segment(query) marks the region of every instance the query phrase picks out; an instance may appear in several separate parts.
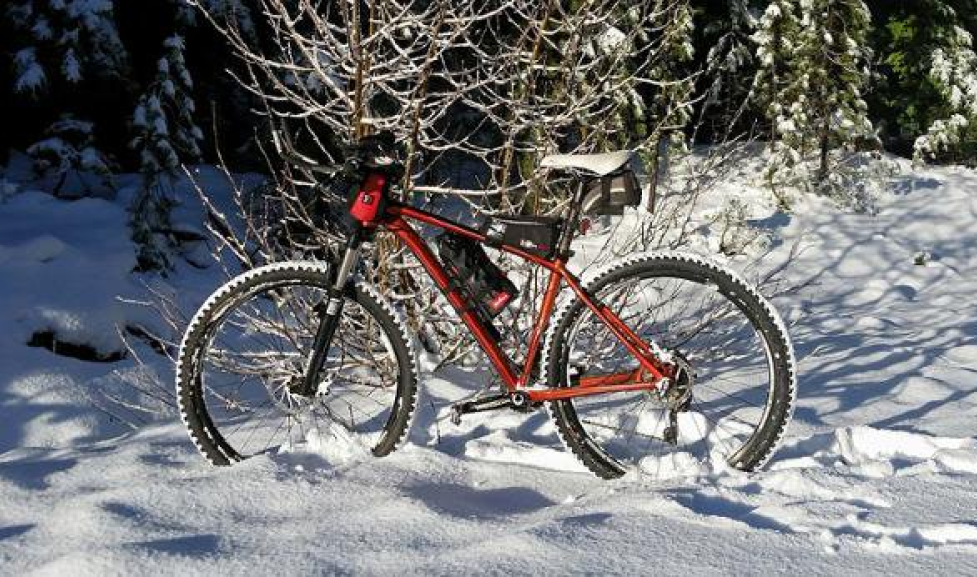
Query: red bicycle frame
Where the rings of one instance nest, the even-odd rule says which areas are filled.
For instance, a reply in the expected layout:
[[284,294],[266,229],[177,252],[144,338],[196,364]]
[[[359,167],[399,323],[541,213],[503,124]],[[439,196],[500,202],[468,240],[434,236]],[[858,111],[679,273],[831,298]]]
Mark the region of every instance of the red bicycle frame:
[[[377,223],[390,231],[416,256],[485,352],[510,393],[523,389],[532,402],[550,401],[597,394],[656,389],[672,372],[671,367],[658,359],[651,347],[637,335],[606,305],[594,299],[582,287],[578,279],[566,269],[566,259],[560,255],[551,260],[512,246],[502,245],[497,248],[549,270],[550,274],[540,309],[532,330],[528,351],[521,369],[502,350],[482,321],[469,307],[462,295],[453,287],[448,274],[430,248],[407,220],[413,220],[484,243],[487,236],[476,230],[445,219],[437,215],[404,204],[392,203],[386,209],[384,217]],[[536,362],[545,332],[564,283],[596,315],[639,362],[641,367],[635,371],[583,377],[574,386],[557,388],[529,388],[533,366]]]

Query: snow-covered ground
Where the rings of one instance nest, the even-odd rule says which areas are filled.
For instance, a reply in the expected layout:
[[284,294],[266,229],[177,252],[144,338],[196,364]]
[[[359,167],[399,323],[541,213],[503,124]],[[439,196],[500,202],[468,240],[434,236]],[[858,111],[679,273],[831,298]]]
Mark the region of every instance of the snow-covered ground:
[[[899,176],[879,200],[877,216],[846,213],[820,198],[800,199],[792,215],[761,213],[755,223],[769,231],[773,248],[760,264],[769,271],[796,253],[782,286],[801,286],[774,300],[791,327],[800,365],[799,404],[783,447],[765,472],[690,479],[599,481],[581,468],[557,441],[544,413],[471,415],[458,427],[441,418],[448,403],[471,394],[483,376],[456,367],[423,379],[421,405],[410,444],[384,460],[358,458],[355,452],[321,450],[256,458],[232,468],[212,469],[197,455],[177,419],[125,413],[122,420],[150,422],[135,432],[107,414],[108,398],[131,395],[131,385],[153,381],[128,359],[108,364],[77,360],[24,344],[44,331],[107,356],[122,349],[115,326],[152,323],[143,310],[117,298],[145,299],[144,279],[127,274],[136,261],[119,201],[91,199],[66,203],[35,192],[18,192],[0,201],[0,574],[80,574],[511,573],[822,574],[977,574],[977,172],[945,167]],[[219,281],[213,272],[185,267],[167,281],[187,304],[198,304]],[[168,380],[170,368],[157,360],[159,379]],[[137,343],[137,352],[152,357],[149,348]]]

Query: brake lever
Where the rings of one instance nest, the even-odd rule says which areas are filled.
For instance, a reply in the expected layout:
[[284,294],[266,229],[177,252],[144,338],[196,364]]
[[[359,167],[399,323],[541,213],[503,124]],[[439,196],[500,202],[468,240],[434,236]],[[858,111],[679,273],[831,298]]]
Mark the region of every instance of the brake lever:
[[328,176],[334,176],[345,168],[341,166],[322,166],[312,159],[304,156],[295,151],[295,147],[292,144],[291,139],[286,131],[274,129],[271,134],[274,145],[276,150],[282,159],[295,166],[309,171],[313,173]]
[[319,165],[310,159],[304,157],[290,152],[282,151],[281,156],[288,163],[317,174],[328,176],[333,176],[345,170],[345,166],[330,165],[328,166]]

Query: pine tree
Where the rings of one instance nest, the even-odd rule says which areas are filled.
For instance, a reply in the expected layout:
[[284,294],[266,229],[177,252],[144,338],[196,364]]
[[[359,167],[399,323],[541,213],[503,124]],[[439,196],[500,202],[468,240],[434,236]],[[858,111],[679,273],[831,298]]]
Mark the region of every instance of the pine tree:
[[766,177],[780,205],[786,206],[790,203],[777,185],[778,175],[791,174],[802,161],[802,152],[798,143],[791,141],[797,133],[792,121],[789,103],[796,103],[799,84],[790,81],[793,75],[792,66],[795,51],[800,43],[800,8],[796,1],[789,0],[773,0],[759,19],[758,29],[753,38],[757,48],[758,69],[753,80],[751,95],[755,105],[769,124],[769,145],[772,153],[766,172]]
[[[800,26],[799,7],[796,2],[789,0],[773,0],[766,9],[759,21],[757,31],[752,38],[757,47],[758,69],[754,78],[752,92],[753,98],[771,125],[771,133],[769,141],[772,148],[778,140],[780,134],[793,132],[793,127],[788,123],[785,104],[791,102],[798,95],[790,93],[797,88],[789,82],[794,53],[800,41]],[[799,155],[789,157],[792,165],[800,160]]]
[[[960,152],[965,154],[970,152],[970,162],[976,162],[977,143],[977,55],[974,51],[973,35],[959,25],[955,24],[938,36],[929,58],[928,80],[941,96],[941,117],[932,122],[924,135],[920,136],[914,143],[914,158],[918,162],[939,158],[941,154]],[[947,6],[948,17],[953,18],[957,14]]]
[[126,68],[127,55],[116,30],[112,3],[108,0],[71,1],[65,0],[21,0],[8,5],[7,12],[13,29],[18,33],[13,42],[14,79],[13,90],[20,95],[36,100],[51,99],[57,105],[53,107],[54,119],[44,132],[43,138],[27,147],[27,151],[34,158],[36,170],[52,183],[54,193],[73,195],[107,191],[111,161],[94,145],[95,127],[92,122],[79,120],[70,111],[74,109],[72,100],[64,98],[88,80],[122,76]]
[[871,101],[873,115],[878,118],[888,148],[903,154],[913,153],[917,161],[966,162],[977,163],[977,119],[973,115],[975,75],[972,34],[977,33],[977,15],[969,0],[918,0],[912,3],[873,3],[873,13],[879,24],[875,29],[874,41],[879,53],[880,77]]
[[720,6],[710,3],[705,4],[701,27],[709,49],[703,63],[703,77],[709,83],[705,91],[705,98],[700,110],[700,118],[705,121],[703,128],[708,131],[707,136],[711,141],[723,141],[745,126],[749,125],[752,88],[752,80],[758,68],[757,47],[754,36],[759,26],[759,20],[754,14],[749,0],[732,0]]
[[46,0],[21,0],[10,3],[8,13],[15,29],[22,31],[24,43],[15,53],[16,77],[14,87],[20,93],[39,94],[55,80],[70,85],[78,84],[88,75],[103,77],[122,74],[126,68],[127,54],[119,38],[111,0]]
[[140,248],[138,257],[141,269],[164,269],[170,267],[165,248],[169,241],[164,232],[169,230],[169,212],[178,200],[172,197],[169,181],[181,164],[199,160],[203,134],[194,121],[195,105],[192,97],[193,83],[184,60],[185,43],[180,35],[174,35],[164,41],[164,56],[158,60],[156,80],[140,98],[134,112],[132,124],[136,134],[131,145],[139,154],[144,181],[141,192],[136,196],[132,209],[133,236]]
[[136,134],[131,146],[139,153],[142,171],[149,181],[155,180],[161,173],[171,172],[180,166],[181,161],[199,161],[203,136],[194,119],[196,108],[192,97],[193,81],[187,69],[184,56],[185,46],[182,36],[174,35],[164,41],[165,55],[158,60],[156,79],[139,99],[132,122]]
[[816,178],[819,183],[824,183],[831,172],[830,151],[836,147],[843,147],[853,152],[862,141],[875,139],[874,125],[868,117],[868,107],[863,95],[869,84],[871,73],[869,66],[872,54],[867,39],[872,17],[862,0],[815,0],[809,13],[805,15],[809,22],[801,36],[813,69],[808,85],[811,91],[820,160]]
[[200,23],[199,12],[204,11],[210,17],[215,19],[224,25],[231,26],[237,29],[246,37],[253,40],[255,33],[255,27],[251,9],[244,0],[194,0],[190,2],[186,0],[171,0],[176,6],[178,19],[184,26],[195,26]]
[[772,179],[776,173],[800,169],[802,165],[816,160],[817,168],[813,174],[813,183],[822,188],[839,184],[833,177],[839,164],[833,162],[832,151],[839,150],[850,153],[868,144],[875,145],[876,137],[864,96],[871,77],[869,66],[871,51],[866,41],[870,25],[870,13],[862,0],[804,0],[799,3],[780,1],[771,5],[761,22],[759,55],[763,72],[770,80],[768,112],[772,123],[777,153],[773,155],[769,171]]
[[47,74],[44,68],[38,60],[37,55],[37,49],[34,47],[26,47],[20,49],[14,56],[16,75],[14,86],[15,91],[19,93],[27,93],[35,95],[47,86]]

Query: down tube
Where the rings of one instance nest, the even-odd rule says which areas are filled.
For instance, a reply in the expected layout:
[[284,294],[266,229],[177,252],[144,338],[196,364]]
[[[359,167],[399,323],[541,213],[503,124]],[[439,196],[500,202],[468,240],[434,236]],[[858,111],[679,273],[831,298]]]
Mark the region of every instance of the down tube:
[[429,275],[445,296],[487,355],[509,391],[515,390],[518,382],[511,360],[505,355],[474,313],[470,310],[464,300],[458,292],[450,287],[450,279],[438,260],[427,245],[406,221],[399,217],[395,217],[387,224],[387,228],[403,242],[420,261]]

